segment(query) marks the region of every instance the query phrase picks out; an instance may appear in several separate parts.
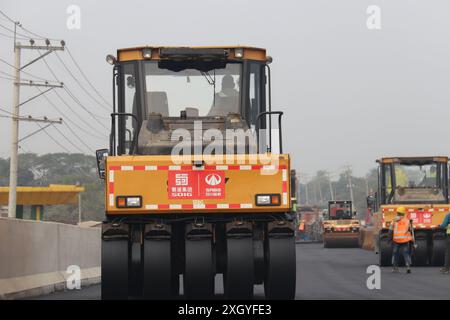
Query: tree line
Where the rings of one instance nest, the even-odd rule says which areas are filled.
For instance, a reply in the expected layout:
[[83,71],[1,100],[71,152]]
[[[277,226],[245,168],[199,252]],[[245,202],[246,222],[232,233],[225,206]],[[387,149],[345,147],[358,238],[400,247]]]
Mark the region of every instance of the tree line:
[[353,175],[352,170],[348,169],[343,170],[339,175],[338,179],[332,180],[326,170],[320,170],[311,178],[307,180],[300,178],[298,191],[299,205],[315,205],[324,209],[327,208],[328,201],[333,200],[352,200],[353,195],[353,206],[356,210],[361,218],[365,215],[367,204],[366,199],[369,194],[376,192],[378,180],[377,169],[373,168],[365,176],[361,177]]

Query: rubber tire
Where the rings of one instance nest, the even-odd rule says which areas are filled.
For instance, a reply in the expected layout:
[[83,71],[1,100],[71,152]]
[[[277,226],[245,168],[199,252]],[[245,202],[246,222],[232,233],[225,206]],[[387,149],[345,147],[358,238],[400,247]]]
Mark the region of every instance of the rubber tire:
[[445,257],[446,241],[445,237],[443,238],[437,238],[439,239],[434,238],[432,244],[431,252],[430,263],[433,266],[443,266],[444,264]]
[[328,241],[324,236],[323,241],[323,247],[326,248],[330,248],[330,246]]
[[416,241],[417,248],[413,249],[414,254],[412,256],[412,262],[414,266],[426,266],[428,263],[428,248],[427,239],[425,238],[421,238],[417,239],[416,237],[415,243]]
[[379,266],[383,267],[392,265],[392,244],[391,240],[385,237],[379,237],[379,251],[378,255],[379,261]]
[[185,244],[185,271],[183,279],[184,281],[184,294],[187,299],[212,299],[214,296],[214,271],[212,247],[211,239],[197,240],[190,240],[186,239]]
[[128,299],[128,284],[129,258],[128,254],[129,250],[128,244],[128,240],[102,240],[101,261],[101,296],[103,300],[113,300]]
[[169,299],[172,297],[173,293],[174,278],[172,266],[171,241],[170,240],[145,240],[144,243],[143,282],[143,297],[146,299]]
[[224,284],[223,286],[226,299],[252,299],[253,295],[255,272],[253,253],[253,239],[249,237],[237,239],[233,238],[227,238],[227,253],[226,268],[223,279]]
[[265,295],[266,299],[275,300],[291,300],[295,298],[296,284],[296,261],[295,238],[293,237],[275,238],[267,238],[266,255],[266,278],[264,283]]

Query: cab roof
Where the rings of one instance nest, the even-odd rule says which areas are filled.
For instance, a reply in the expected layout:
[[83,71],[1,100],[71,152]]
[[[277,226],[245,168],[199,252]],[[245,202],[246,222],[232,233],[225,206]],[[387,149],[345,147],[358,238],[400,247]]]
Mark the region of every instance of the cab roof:
[[432,162],[440,162],[447,163],[448,161],[448,157],[446,156],[423,156],[421,157],[384,157],[377,160],[377,162],[382,164],[397,163],[401,163],[415,165],[421,165]]
[[[200,57],[205,56],[211,57],[212,55],[219,56],[228,60],[247,60],[266,61],[270,58],[266,54],[266,49],[248,46],[178,46],[158,46],[146,45],[148,46],[143,46],[119,49],[117,51],[117,58],[118,62],[140,60],[159,60],[175,58],[181,59],[196,56]],[[144,57],[144,52],[151,52],[151,57]],[[239,57],[239,52],[242,52],[242,57]]]

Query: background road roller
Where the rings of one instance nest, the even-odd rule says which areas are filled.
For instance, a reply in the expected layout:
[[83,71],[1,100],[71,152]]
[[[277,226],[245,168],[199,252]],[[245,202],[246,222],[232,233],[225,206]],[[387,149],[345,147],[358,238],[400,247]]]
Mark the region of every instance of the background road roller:
[[374,233],[375,251],[378,255],[380,266],[391,266],[392,250],[391,238],[389,228],[396,215],[396,209],[401,206],[406,207],[409,218],[413,224],[417,248],[413,250],[412,265],[421,266],[429,265],[438,266],[443,265],[445,246],[445,231],[439,227],[446,215],[450,210],[448,188],[448,157],[390,157],[377,160],[379,165],[378,188],[376,200],[376,212],[373,217],[374,221]]
[[359,240],[360,224],[358,220],[354,219],[354,214],[352,210],[352,201],[329,201],[328,206],[328,216],[323,223],[323,240],[324,248],[341,247],[359,247]]
[[[117,56],[108,55],[107,60],[113,67],[114,108],[111,117],[110,148],[96,151],[100,175],[105,181],[106,218],[102,228],[102,299],[144,298],[149,299],[170,299],[179,297],[181,280],[185,299],[210,299],[215,295],[215,275],[223,274],[224,297],[228,299],[252,299],[254,285],[263,285],[267,299],[293,299],[295,295],[296,273],[295,241],[291,197],[292,192],[289,154],[282,154],[281,111],[271,111],[270,92],[270,58],[264,49],[249,47],[160,47],[147,46],[117,50]],[[271,130],[278,130],[278,138],[272,140]],[[240,133],[249,133],[242,139]]]

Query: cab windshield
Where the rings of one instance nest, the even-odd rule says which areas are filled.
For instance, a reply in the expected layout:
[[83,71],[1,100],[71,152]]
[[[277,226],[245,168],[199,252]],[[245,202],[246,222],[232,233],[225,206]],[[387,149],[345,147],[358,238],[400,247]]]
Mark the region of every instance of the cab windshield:
[[[438,162],[429,162],[418,164],[408,164],[396,163],[386,171],[386,181],[387,197],[388,203],[416,203],[439,202],[446,202],[445,180],[446,181],[444,166]],[[394,177],[395,184],[392,183]]]
[[351,219],[352,217],[352,211],[351,204],[347,203],[334,203],[329,205],[329,213],[330,219],[340,220]]
[[145,62],[145,86],[147,103],[145,113],[147,116],[152,113],[160,114],[164,117],[179,117],[184,110],[187,117],[224,117],[231,113],[241,113],[240,103],[241,99],[241,63],[228,63],[202,71],[192,67],[178,68],[171,65],[165,66],[159,62]]

